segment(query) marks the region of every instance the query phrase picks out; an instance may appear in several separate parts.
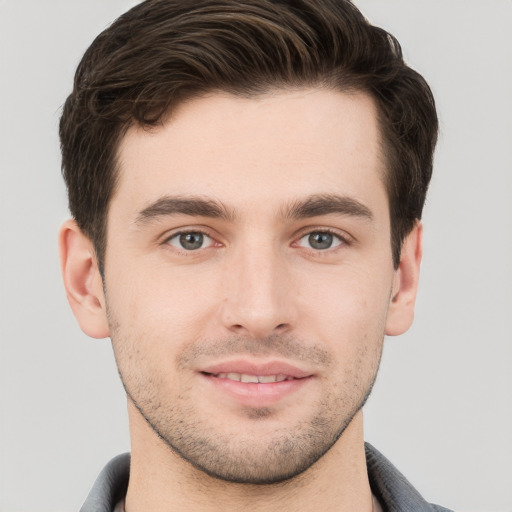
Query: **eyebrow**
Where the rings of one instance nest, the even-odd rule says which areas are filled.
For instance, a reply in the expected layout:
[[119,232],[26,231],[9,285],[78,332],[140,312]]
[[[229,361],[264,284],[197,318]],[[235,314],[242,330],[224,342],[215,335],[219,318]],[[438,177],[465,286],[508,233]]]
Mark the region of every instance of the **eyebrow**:
[[197,216],[230,220],[234,219],[234,214],[224,205],[217,201],[198,196],[188,196],[184,197],[178,196],[164,196],[139,212],[135,221],[136,224],[144,224],[160,217],[176,215],[182,215]]
[[[164,196],[142,210],[138,214],[135,221],[136,224],[145,224],[161,217],[176,215],[183,215],[213,218],[229,221],[233,221],[237,214],[221,202],[199,196]],[[369,208],[359,201],[351,197],[332,194],[315,194],[301,200],[294,201],[281,210],[281,218],[286,219],[295,219],[308,218],[332,214],[336,214],[372,220],[373,215]]]
[[370,209],[358,200],[347,196],[342,196],[334,194],[321,194],[310,196],[304,200],[293,202],[288,208],[283,211],[283,217],[294,219],[307,218],[332,214],[338,214],[353,217],[357,217],[369,220],[373,220],[373,215]]

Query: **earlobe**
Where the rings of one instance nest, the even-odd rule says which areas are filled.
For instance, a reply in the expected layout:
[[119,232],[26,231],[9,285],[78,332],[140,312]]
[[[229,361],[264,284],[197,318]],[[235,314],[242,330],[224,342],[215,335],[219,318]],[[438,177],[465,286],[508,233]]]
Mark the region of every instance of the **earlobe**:
[[423,231],[422,224],[418,221],[415,226],[405,239],[402,248],[400,262],[399,266],[395,273],[393,288],[391,295],[386,326],[386,334],[392,336],[398,335],[402,334],[408,330],[412,324],[414,316],[414,309],[418,286],[420,265],[422,256],[422,239]]
[[68,301],[81,328],[86,334],[94,338],[104,338],[109,336],[109,332],[102,281],[92,243],[88,237],[82,232],[74,220],[68,220],[62,226],[59,233],[59,250],[61,266],[61,270]]

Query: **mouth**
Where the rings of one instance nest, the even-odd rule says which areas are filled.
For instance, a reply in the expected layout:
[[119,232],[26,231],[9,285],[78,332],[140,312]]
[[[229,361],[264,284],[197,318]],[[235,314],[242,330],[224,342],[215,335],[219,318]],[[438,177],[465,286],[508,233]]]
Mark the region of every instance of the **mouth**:
[[227,396],[244,406],[262,407],[279,402],[301,390],[306,383],[312,381],[314,376],[311,372],[306,371],[284,362],[251,363],[246,361],[230,361],[211,366],[203,369],[199,372],[215,393],[222,393],[218,396]]
[[224,373],[210,374],[206,372],[202,372],[207,375],[221,379],[226,379],[237,382],[259,384],[257,383],[268,384],[282,382],[296,379],[295,377],[287,375],[282,374],[272,375],[256,375],[232,372]]

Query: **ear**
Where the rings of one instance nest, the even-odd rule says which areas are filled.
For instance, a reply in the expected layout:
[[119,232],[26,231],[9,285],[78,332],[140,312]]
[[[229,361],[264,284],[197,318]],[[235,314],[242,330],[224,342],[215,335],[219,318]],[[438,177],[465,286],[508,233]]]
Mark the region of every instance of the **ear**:
[[89,238],[82,232],[74,220],[68,220],[62,226],[59,232],[59,250],[62,275],[69,303],[74,314],[83,332],[94,338],[104,338],[109,336],[109,330],[102,282],[93,245]]
[[422,243],[423,229],[422,224],[418,221],[415,226],[405,239],[402,246],[400,262],[399,266],[395,273],[390,305],[388,311],[385,334],[393,336],[402,334],[408,330],[412,324],[414,316],[414,309],[418,286],[420,265],[422,256]]

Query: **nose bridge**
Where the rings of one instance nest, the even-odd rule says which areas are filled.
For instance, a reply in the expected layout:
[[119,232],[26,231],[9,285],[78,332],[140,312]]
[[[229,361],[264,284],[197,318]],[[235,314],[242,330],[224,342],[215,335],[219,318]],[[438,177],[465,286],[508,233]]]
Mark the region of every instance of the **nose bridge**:
[[226,268],[227,274],[226,279],[229,284],[226,288],[226,293],[222,315],[224,324],[230,330],[258,337],[268,336],[277,330],[283,331],[292,328],[295,319],[289,271],[286,264],[286,256],[268,237],[255,236],[234,248]]

